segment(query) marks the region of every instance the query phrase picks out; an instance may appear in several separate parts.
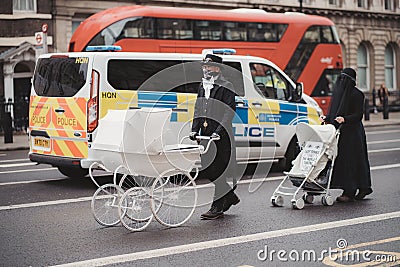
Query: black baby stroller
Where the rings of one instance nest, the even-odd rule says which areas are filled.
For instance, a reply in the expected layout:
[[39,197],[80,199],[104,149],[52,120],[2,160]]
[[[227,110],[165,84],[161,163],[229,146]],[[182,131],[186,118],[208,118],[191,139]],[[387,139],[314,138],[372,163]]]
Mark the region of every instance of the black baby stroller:
[[304,123],[299,123],[296,127],[296,133],[301,151],[294,161],[292,162],[293,166],[289,172],[283,172],[286,176],[273,193],[271,200],[273,206],[283,206],[284,202],[283,196],[292,196],[291,202],[294,209],[302,209],[305,203],[312,203],[315,195],[321,195],[322,205],[329,206],[333,205],[333,199],[330,193],[330,186],[333,167],[335,159],[337,155],[337,145],[340,132],[332,125],[311,125]]

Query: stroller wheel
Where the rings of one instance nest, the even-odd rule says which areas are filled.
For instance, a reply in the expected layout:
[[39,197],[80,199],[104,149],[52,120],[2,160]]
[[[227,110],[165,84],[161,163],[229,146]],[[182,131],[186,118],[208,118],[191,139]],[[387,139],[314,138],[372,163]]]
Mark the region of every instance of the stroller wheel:
[[278,195],[279,196],[272,196],[271,198],[271,202],[273,206],[278,207],[282,207],[284,203],[284,201],[283,197]]
[[91,203],[91,207],[92,213],[96,221],[100,224],[104,226],[115,226],[120,222],[120,218],[118,214],[118,204],[124,192],[119,186],[112,184],[105,184],[97,189],[92,198]]
[[304,208],[305,203],[303,199],[301,198],[297,199],[298,200],[294,199],[292,201],[292,207],[293,209],[297,209],[299,210]]
[[304,202],[307,204],[313,204],[314,198],[314,196],[310,194],[304,194],[302,198],[303,198]]
[[328,195],[324,195],[326,196],[322,196],[321,201],[324,206],[332,206],[334,202],[332,196]]
[[149,189],[144,187],[133,187],[126,191],[122,196],[119,203],[118,209],[120,220],[123,226],[127,229],[131,231],[140,231],[146,228],[150,223],[153,217],[153,215],[150,209],[149,194]]

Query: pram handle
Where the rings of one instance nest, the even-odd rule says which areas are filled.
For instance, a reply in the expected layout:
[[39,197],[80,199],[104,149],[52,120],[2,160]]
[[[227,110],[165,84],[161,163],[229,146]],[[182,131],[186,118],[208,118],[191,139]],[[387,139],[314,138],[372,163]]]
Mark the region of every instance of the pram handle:
[[196,138],[198,141],[203,140],[209,140],[216,141],[220,140],[220,137],[204,136],[196,136]]
[[[203,152],[200,153],[202,154],[206,154],[210,148],[211,142],[220,140],[220,137],[216,137],[206,136],[200,136],[200,135],[195,137],[198,142],[202,140],[208,140],[207,144]],[[188,136],[184,136],[181,140],[181,142],[182,144],[185,139],[190,139],[190,137]]]

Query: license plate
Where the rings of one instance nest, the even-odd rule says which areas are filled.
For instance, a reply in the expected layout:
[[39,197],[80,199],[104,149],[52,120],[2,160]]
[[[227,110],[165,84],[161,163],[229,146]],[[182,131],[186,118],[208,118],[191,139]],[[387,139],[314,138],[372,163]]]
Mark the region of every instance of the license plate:
[[33,137],[32,141],[32,145],[34,149],[39,150],[46,151],[50,151],[51,149],[50,140],[49,138],[39,137]]

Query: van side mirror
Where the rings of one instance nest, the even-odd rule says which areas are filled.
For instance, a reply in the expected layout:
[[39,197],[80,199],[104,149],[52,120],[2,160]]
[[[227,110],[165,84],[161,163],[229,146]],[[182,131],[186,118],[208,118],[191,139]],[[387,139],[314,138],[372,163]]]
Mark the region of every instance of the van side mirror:
[[292,90],[292,101],[295,102],[300,102],[302,98],[303,90],[303,84],[301,81],[300,83],[296,83],[296,87]]

